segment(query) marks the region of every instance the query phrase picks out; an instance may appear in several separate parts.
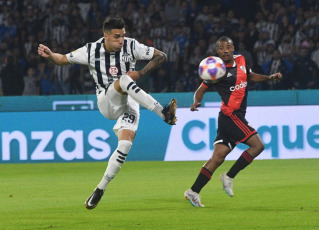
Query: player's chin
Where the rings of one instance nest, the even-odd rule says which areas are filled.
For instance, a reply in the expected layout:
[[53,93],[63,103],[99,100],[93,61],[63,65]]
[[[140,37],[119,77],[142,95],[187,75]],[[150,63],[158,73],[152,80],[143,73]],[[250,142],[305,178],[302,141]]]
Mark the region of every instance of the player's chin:
[[225,55],[220,58],[225,62],[227,62],[231,61],[232,58],[231,55]]
[[115,52],[120,52],[122,48],[122,45],[121,47],[117,47],[115,48]]

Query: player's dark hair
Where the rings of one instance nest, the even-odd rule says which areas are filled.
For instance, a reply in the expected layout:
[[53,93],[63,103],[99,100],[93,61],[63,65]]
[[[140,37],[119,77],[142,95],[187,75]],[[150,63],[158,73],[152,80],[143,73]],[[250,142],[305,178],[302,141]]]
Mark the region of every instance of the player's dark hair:
[[220,42],[229,42],[233,45],[234,44],[232,39],[226,36],[223,36],[219,38],[216,43],[216,46],[218,46]]
[[104,20],[103,25],[103,32],[111,31],[113,29],[123,29],[125,26],[124,20],[121,18],[112,18],[108,17]]

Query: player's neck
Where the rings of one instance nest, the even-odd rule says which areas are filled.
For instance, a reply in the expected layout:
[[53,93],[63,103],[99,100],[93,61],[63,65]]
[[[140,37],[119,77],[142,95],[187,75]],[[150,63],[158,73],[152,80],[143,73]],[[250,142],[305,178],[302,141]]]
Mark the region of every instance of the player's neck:
[[107,46],[106,42],[104,42],[104,49],[109,53],[115,52],[114,50],[113,52],[111,48]]
[[234,59],[232,59],[228,61],[224,61],[225,65],[228,67],[232,67],[234,64]]

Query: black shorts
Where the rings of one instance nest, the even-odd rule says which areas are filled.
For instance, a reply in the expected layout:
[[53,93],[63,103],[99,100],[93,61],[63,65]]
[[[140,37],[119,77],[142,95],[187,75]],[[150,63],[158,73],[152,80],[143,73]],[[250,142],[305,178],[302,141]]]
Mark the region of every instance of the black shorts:
[[240,142],[244,143],[252,136],[258,133],[256,131],[252,126],[250,126],[245,118],[242,114],[238,113],[234,113],[230,116],[226,116],[221,112],[219,113],[218,122],[218,127],[216,139],[215,138],[214,144],[219,144],[217,143],[223,144],[232,149]]

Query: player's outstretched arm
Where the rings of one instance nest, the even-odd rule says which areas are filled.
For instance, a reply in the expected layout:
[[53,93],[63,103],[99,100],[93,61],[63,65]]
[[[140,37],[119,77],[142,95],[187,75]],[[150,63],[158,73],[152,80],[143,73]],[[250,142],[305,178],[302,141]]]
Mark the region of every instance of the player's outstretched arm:
[[258,82],[274,80],[278,80],[282,79],[282,74],[280,72],[270,75],[271,76],[267,75],[257,74],[258,73],[251,72],[249,75],[249,81],[254,82]]
[[42,57],[46,58],[47,59],[55,64],[60,65],[65,65],[70,64],[70,63],[66,57],[66,55],[64,55],[57,53],[52,52],[48,47],[42,44],[40,44],[38,48],[38,54]]
[[194,98],[194,103],[191,105],[190,110],[193,111],[198,111],[198,109],[197,108],[201,106],[201,102],[205,93],[207,89],[201,85],[200,85],[198,89],[195,91]]
[[167,57],[165,53],[159,50],[155,49],[154,54],[152,58],[148,64],[142,69],[138,71],[130,71],[126,73],[135,81],[140,78],[144,75],[156,69],[160,66],[165,62]]

